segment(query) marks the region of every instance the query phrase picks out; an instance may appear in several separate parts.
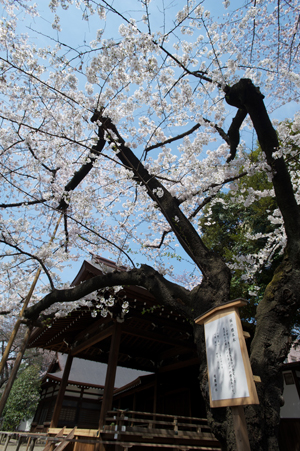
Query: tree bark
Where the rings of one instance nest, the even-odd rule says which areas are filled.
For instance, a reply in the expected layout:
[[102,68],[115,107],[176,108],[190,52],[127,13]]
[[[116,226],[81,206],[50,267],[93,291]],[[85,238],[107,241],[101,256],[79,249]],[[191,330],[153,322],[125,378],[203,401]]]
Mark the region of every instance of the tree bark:
[[250,116],[257,134],[260,146],[265,155],[272,172],[272,179],[278,206],[282,214],[287,237],[287,244],[283,261],[276,270],[272,279],[265,292],[264,297],[257,307],[255,335],[252,342],[250,359],[254,375],[260,375],[262,382],[257,385],[260,406],[249,406],[246,410],[246,417],[249,430],[251,448],[257,451],[278,450],[278,436],[280,416],[280,409],[282,402],[283,381],[281,372],[282,364],[287,355],[291,342],[291,332],[300,303],[300,255],[299,251],[300,239],[300,212],[295,198],[290,176],[283,158],[274,158],[273,153],[278,150],[279,145],[276,133],[272,125],[263,102],[263,96],[250,80],[243,79],[231,88],[227,88],[226,100],[230,104],[240,108],[244,108]]

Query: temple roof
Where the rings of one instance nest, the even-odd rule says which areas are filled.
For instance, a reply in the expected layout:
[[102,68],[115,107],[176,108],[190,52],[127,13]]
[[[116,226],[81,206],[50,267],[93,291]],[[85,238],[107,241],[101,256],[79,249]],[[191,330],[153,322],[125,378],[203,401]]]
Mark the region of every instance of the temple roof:
[[[167,371],[200,363],[193,339],[192,325],[182,316],[174,310],[165,306],[144,288],[136,286],[126,286],[123,290],[129,303],[129,311],[126,315],[122,327],[122,335],[118,361],[118,366],[151,372],[158,371]],[[105,318],[100,316],[92,317],[93,308],[83,306],[81,309],[75,310],[66,317],[53,319],[51,327],[38,328],[33,331],[29,344],[30,347],[38,347],[67,354],[71,352],[76,357],[97,362],[107,363],[109,354],[111,337],[115,321],[109,315]],[[80,270],[73,282],[74,286],[85,280],[108,271],[119,270],[126,270],[126,267],[119,267],[113,262],[99,257],[91,262],[84,261]]]

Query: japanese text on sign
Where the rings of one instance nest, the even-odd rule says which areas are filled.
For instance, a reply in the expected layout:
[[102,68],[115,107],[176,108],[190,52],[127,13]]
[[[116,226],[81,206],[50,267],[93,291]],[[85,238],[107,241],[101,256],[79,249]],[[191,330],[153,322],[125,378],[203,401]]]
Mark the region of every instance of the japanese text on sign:
[[249,393],[246,375],[240,346],[237,328],[236,318],[234,312],[205,324],[205,335],[211,397],[212,401],[227,399],[249,397]]

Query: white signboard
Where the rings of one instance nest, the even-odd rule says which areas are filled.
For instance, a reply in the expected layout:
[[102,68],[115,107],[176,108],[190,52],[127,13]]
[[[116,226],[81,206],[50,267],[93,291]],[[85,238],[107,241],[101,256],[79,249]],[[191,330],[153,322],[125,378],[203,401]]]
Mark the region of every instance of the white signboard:
[[211,401],[216,401],[229,399],[249,397],[249,392],[244,364],[238,336],[237,326],[235,313],[233,312],[205,324],[205,331],[206,347],[211,397]]

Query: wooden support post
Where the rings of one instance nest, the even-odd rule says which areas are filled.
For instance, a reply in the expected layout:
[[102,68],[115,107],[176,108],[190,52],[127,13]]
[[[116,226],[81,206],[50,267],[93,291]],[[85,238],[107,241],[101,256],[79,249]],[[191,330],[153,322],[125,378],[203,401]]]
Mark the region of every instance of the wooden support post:
[[33,451],[34,449],[34,447],[36,443],[37,438],[35,438],[33,437],[31,442],[30,449],[29,451]]
[[22,344],[19,352],[16,359],[11,373],[0,401],[0,417],[2,416],[3,412],[5,406],[10,392],[15,379],[22,359],[28,343],[31,333],[33,327],[31,325],[27,330]]
[[102,430],[104,424],[107,411],[111,409],[112,405],[114,387],[116,371],[119,351],[120,342],[122,331],[122,324],[116,321],[114,327],[114,331],[112,336],[109,357],[107,370],[106,375],[104,391],[101,409],[100,416],[99,425],[99,429]]
[[[238,308],[247,305],[247,301],[242,299],[238,299],[216,307],[210,310],[195,320],[196,324],[204,324],[208,370],[210,402],[210,407],[231,407],[238,451],[251,451],[248,436],[243,405],[259,404],[258,398],[246,345]],[[235,377],[238,373],[239,380]],[[221,366],[219,362],[223,362]]]
[[153,390],[154,388],[153,406],[153,423],[150,423],[150,428],[155,428],[156,424],[155,423],[156,419],[157,407],[158,389],[158,375],[156,372],[155,376],[155,380]]
[[244,412],[244,407],[242,406],[232,406],[231,408],[232,412],[234,428],[236,437],[237,449],[237,451],[251,451],[248,435]]
[[14,451],[19,451],[20,446],[21,446],[23,438],[22,436],[19,436],[17,443],[16,450]]
[[63,376],[61,382],[54,409],[53,414],[50,425],[50,428],[53,428],[58,427],[58,423],[61,410],[64,396],[67,385],[71,367],[73,359],[73,356],[69,352],[68,356],[64,370]]

